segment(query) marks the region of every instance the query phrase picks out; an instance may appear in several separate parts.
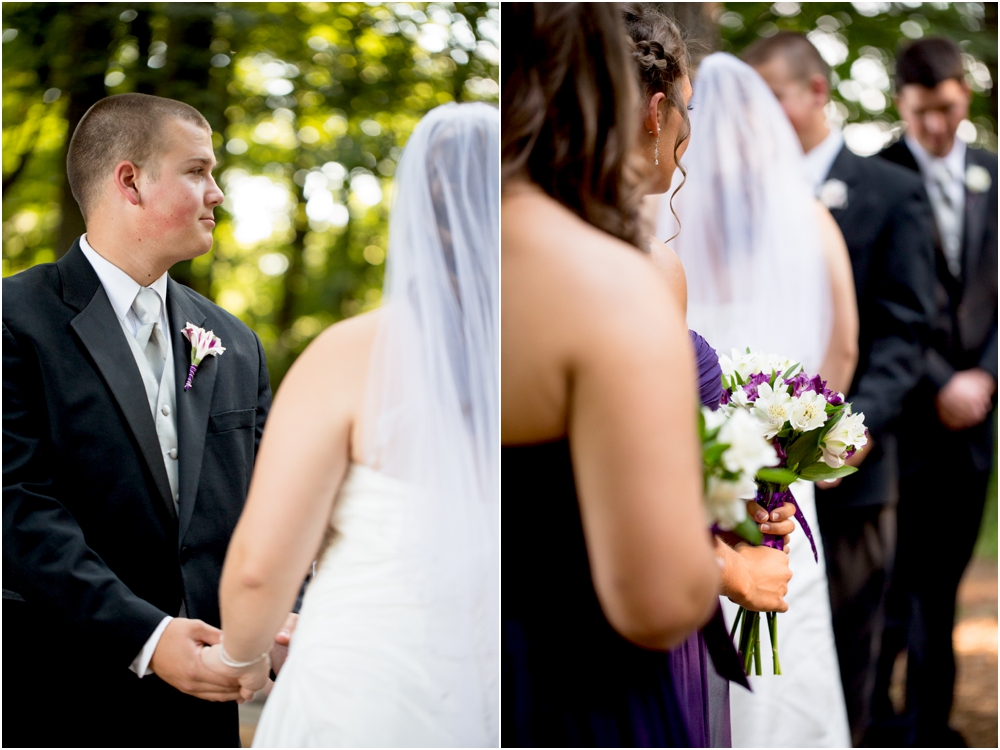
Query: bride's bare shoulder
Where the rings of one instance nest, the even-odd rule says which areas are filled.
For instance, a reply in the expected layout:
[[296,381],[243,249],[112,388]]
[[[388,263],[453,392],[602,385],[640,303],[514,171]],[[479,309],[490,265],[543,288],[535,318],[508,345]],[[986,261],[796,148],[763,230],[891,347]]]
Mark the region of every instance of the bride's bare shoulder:
[[294,363],[285,379],[290,387],[309,389],[318,388],[325,393],[332,394],[339,391],[345,394],[353,393],[364,386],[372,348],[381,313],[377,310],[349,318],[330,326],[312,341]]

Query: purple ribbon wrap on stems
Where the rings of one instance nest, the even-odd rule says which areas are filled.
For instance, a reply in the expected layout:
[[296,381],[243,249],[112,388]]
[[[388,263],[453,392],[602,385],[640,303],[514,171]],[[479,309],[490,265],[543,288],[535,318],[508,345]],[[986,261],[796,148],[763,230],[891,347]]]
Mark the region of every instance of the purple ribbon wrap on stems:
[[184,390],[191,390],[193,383],[193,378],[198,368],[198,365],[190,364],[188,375],[184,386]]
[[[770,514],[774,510],[789,502],[794,503],[796,509],[794,517],[805,534],[810,543],[815,560],[818,564],[818,551],[810,528],[803,515],[800,507],[789,488],[784,488],[768,483],[758,483],[758,489],[754,500]],[[783,537],[764,533],[762,545],[779,550],[783,550],[784,542]]]

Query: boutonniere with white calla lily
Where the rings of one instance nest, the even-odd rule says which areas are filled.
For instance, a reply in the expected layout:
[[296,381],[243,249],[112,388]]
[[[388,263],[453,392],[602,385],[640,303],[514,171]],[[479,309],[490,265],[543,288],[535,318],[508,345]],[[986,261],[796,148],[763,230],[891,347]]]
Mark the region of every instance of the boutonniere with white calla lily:
[[210,355],[215,356],[221,355],[226,349],[221,344],[221,339],[214,335],[214,331],[207,331],[203,329],[188,322],[182,330],[182,334],[191,343],[191,363],[186,381],[183,390],[191,390],[193,383],[193,379],[198,368],[205,357]]
[[966,187],[970,192],[977,193],[987,192],[992,187],[992,179],[989,171],[985,168],[979,165],[972,164],[967,167],[965,178]]

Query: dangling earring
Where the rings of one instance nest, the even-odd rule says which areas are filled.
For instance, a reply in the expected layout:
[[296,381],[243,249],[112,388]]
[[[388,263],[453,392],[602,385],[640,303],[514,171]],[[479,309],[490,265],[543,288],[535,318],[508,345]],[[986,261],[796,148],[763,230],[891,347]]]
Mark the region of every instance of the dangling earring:
[[[658,150],[659,134],[657,134],[654,146],[654,165],[658,166]],[[653,131],[648,129],[648,134],[652,135]]]

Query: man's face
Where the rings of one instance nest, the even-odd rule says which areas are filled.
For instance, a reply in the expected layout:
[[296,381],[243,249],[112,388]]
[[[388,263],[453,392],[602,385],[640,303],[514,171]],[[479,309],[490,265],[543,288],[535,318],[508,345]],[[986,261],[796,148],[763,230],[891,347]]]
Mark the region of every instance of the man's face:
[[215,225],[213,213],[214,207],[222,203],[224,197],[212,175],[216,162],[213,151],[210,131],[184,120],[172,119],[165,124],[161,135],[166,149],[160,157],[155,179],[147,174],[140,185],[145,214],[140,232],[150,244],[151,248],[159,251],[175,262],[199,256],[209,251],[213,243],[212,231]]
[[950,78],[931,89],[919,84],[908,84],[903,86],[896,99],[897,108],[909,131],[929,154],[939,157],[947,155],[951,150],[959,124],[968,116],[970,93],[965,83]]
[[825,86],[811,85],[810,81],[797,78],[792,75],[787,62],[781,55],[775,55],[771,59],[755,68],[775,95],[797,134],[801,136],[815,127],[817,121],[826,121],[822,110],[826,103],[826,93]]

